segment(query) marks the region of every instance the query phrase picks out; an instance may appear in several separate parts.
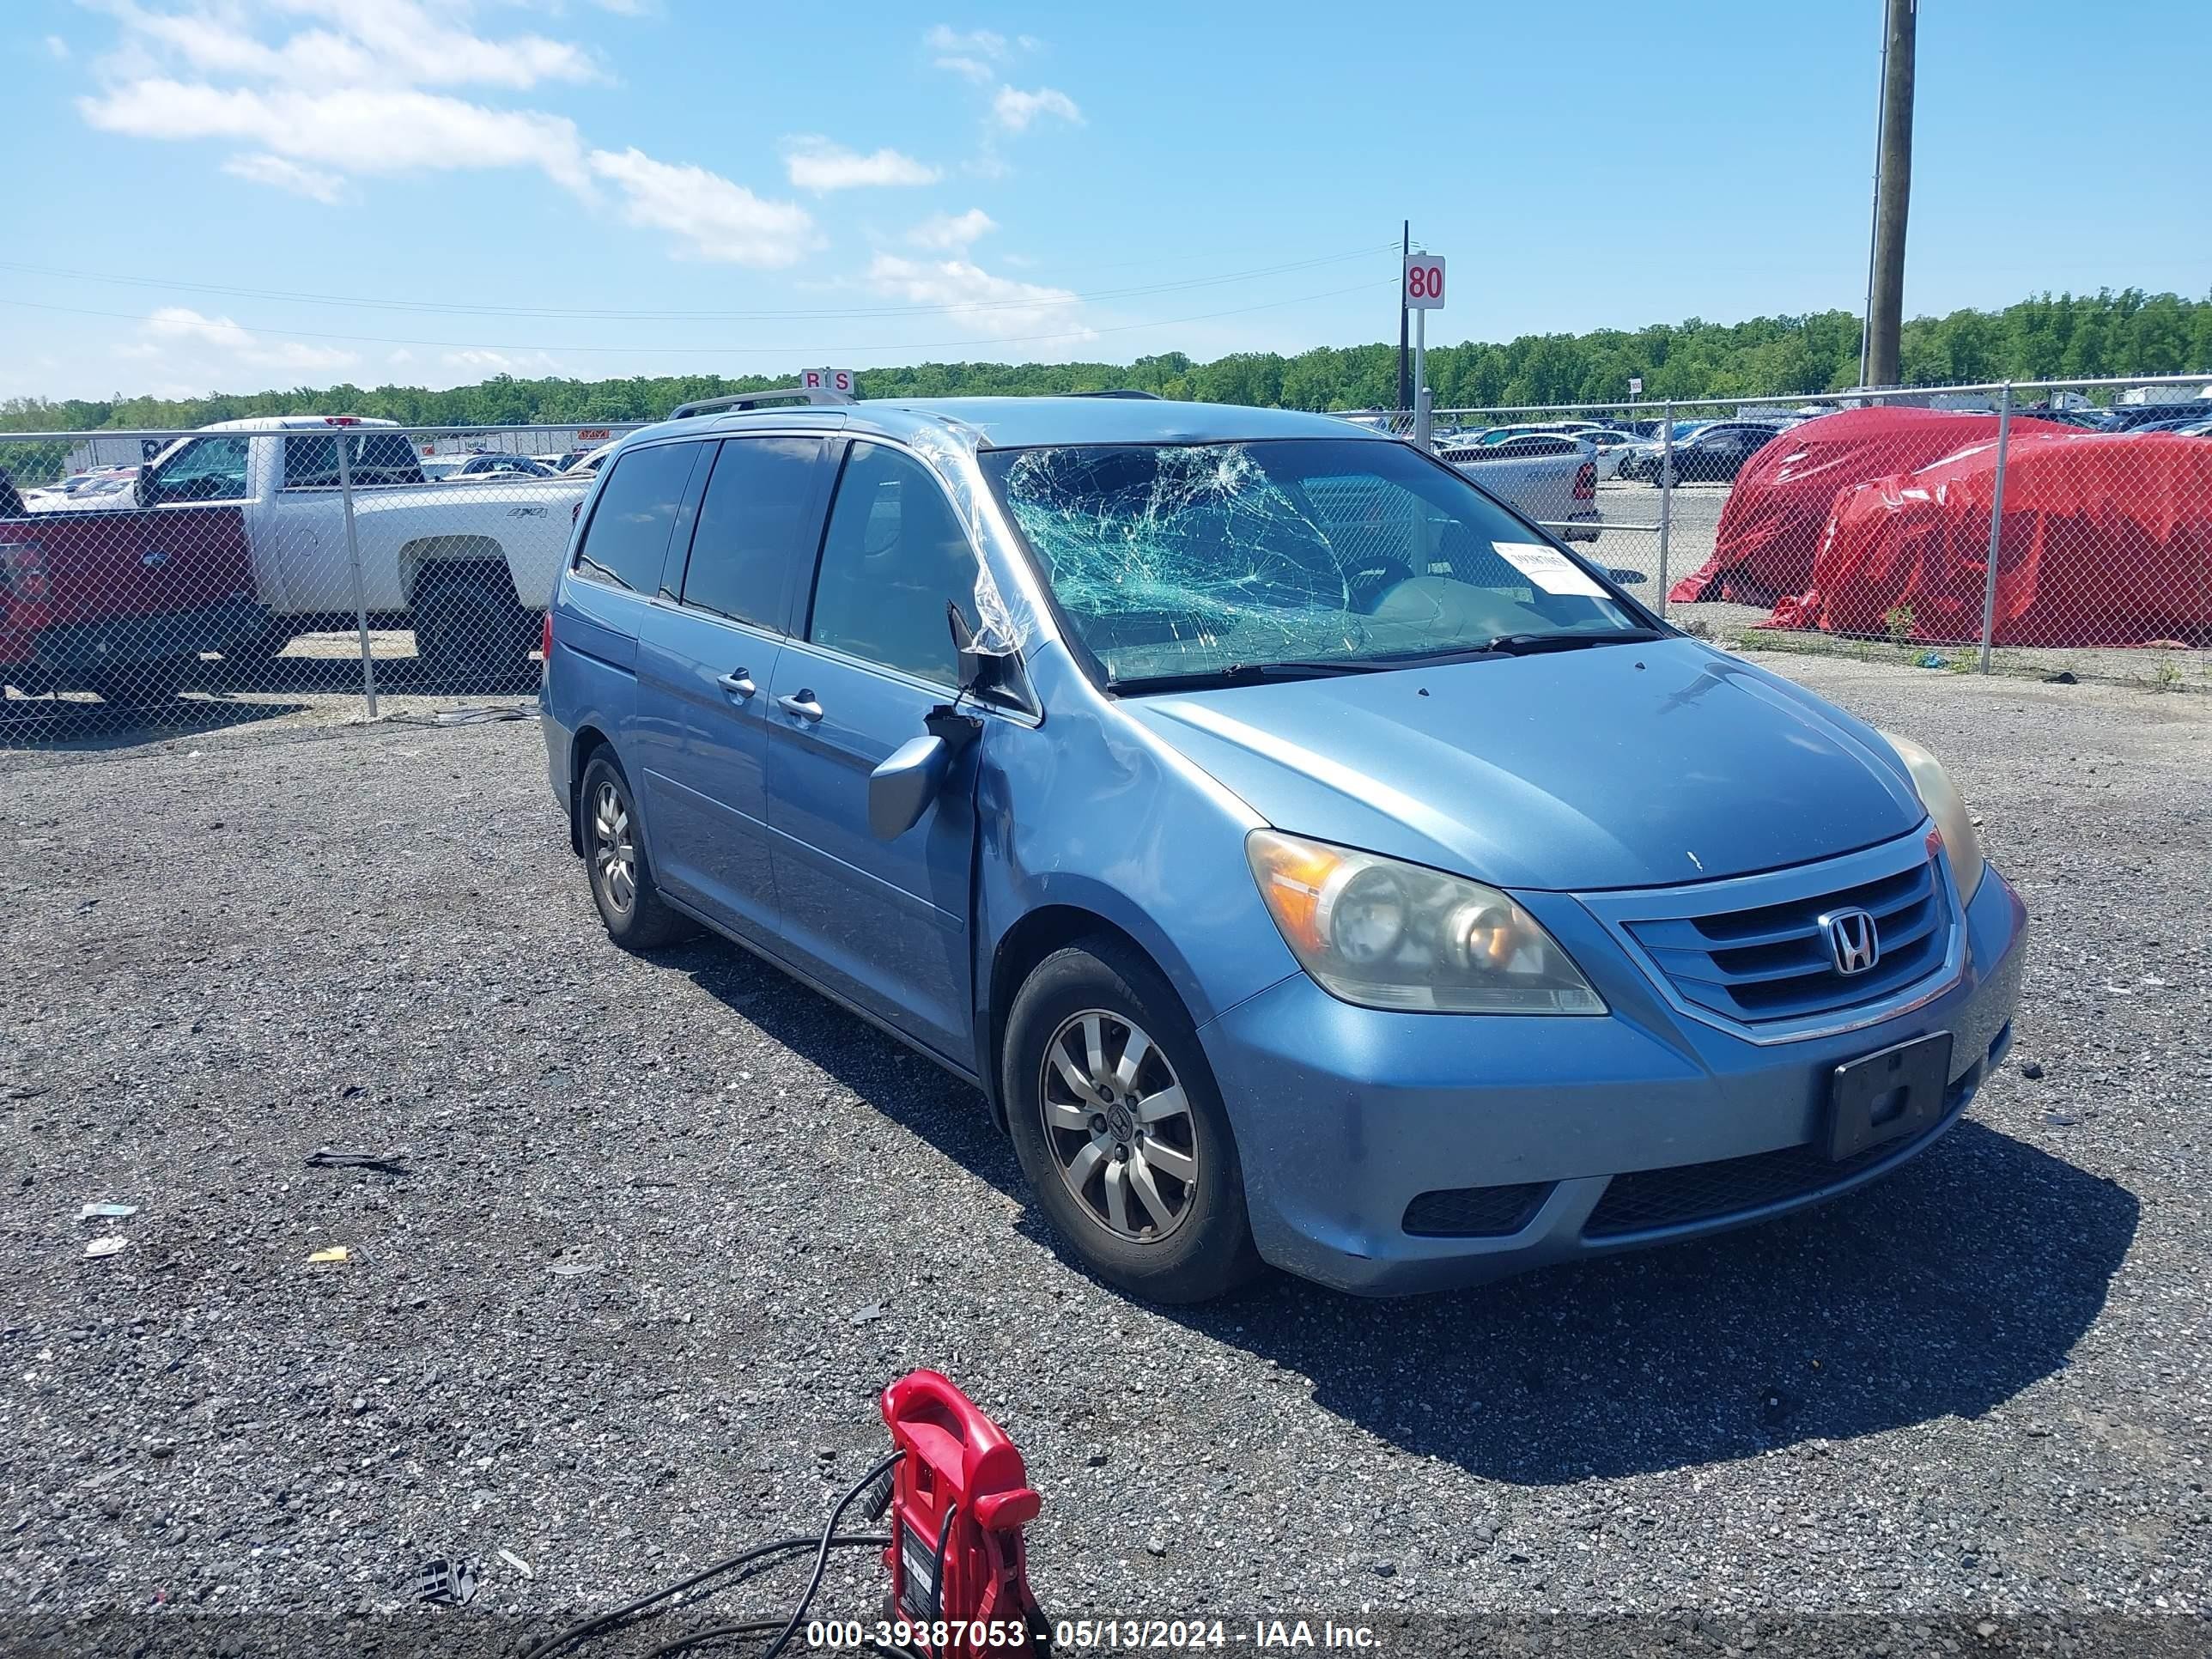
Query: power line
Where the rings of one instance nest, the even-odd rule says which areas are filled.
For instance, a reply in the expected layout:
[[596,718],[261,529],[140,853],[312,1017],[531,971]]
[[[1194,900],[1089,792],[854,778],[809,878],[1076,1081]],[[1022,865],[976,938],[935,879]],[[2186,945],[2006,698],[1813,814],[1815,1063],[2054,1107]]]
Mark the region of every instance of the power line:
[[[1369,293],[1396,284],[1395,277],[1382,283],[1366,283],[1300,296],[1178,318],[1029,335],[982,337],[953,340],[887,343],[870,345],[817,344],[744,348],[684,343],[611,345],[500,343],[307,331],[234,324],[248,333],[311,340],[506,353],[789,356],[799,353],[830,357],[1057,342],[1172,326],[1281,308],[1357,293]],[[0,298],[0,305],[54,313],[143,323],[148,319],[139,314],[61,306],[12,298]]]
[[1372,257],[1388,248],[1388,244],[1350,252],[1202,277],[1074,294],[905,306],[759,311],[697,310],[614,310],[574,307],[536,307],[328,295],[125,276],[0,261],[0,270],[158,290],[419,314],[603,321],[791,321],[897,317],[1035,308],[1109,301],[1219,286]]

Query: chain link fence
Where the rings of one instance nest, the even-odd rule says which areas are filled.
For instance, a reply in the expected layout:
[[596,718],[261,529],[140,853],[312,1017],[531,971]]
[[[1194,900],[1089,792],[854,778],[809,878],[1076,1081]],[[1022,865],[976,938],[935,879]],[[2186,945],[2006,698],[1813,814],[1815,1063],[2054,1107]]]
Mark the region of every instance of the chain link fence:
[[374,718],[517,697],[534,688],[541,623],[579,505],[605,448],[630,426],[411,429],[352,417],[270,417],[194,432],[0,433],[0,745],[68,744],[217,725]]
[[[1839,394],[1432,410],[1434,453],[1606,564],[1677,624],[1741,643],[1779,648],[1843,650],[1938,669],[2098,678],[2168,689],[2212,690],[2212,375],[2146,380],[2049,381]],[[1410,434],[1408,411],[1358,416]],[[1583,470],[1595,475],[1595,502],[1582,499]]]
[[[1433,452],[1598,562],[1676,623],[1741,644],[1853,652],[1940,669],[2087,677],[2212,690],[2212,400],[2194,379],[2050,382],[1836,395],[1431,410]],[[534,687],[540,627],[578,507],[604,451],[630,426],[411,429],[352,417],[287,416],[190,432],[0,433],[0,747],[100,743],[207,726],[416,716],[521,699]],[[1386,410],[1346,416],[1412,437],[1414,416]]]

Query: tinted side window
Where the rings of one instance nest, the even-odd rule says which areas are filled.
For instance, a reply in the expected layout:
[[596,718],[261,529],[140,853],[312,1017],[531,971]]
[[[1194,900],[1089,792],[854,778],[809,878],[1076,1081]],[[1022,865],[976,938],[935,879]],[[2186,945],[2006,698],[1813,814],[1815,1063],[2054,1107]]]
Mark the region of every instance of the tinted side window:
[[576,560],[577,574],[649,596],[658,591],[671,532],[683,507],[694,464],[704,445],[677,442],[640,449],[622,456],[601,492]]
[[857,441],[851,447],[830,519],[816,586],[809,637],[816,642],[941,684],[957,684],[957,665],[945,611],[947,600],[955,601],[972,623],[977,562],[968,538],[936,477],[920,464],[896,450]]
[[[348,464],[352,483],[364,484],[423,482],[423,476],[411,441],[404,433],[355,434],[348,438]],[[297,434],[284,438],[284,487],[289,488],[326,488],[338,485],[337,453],[333,434]]]
[[765,437],[730,440],[723,443],[701,502],[680,594],[684,602],[741,623],[781,629],[790,576],[811,554],[821,439]]

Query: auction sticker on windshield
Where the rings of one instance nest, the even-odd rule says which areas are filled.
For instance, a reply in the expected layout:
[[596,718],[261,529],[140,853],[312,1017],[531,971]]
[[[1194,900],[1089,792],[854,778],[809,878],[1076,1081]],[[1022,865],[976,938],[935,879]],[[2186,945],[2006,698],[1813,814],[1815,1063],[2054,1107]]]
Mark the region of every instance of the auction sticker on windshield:
[[1492,544],[1498,554],[1539,587],[1553,594],[1606,598],[1605,590],[1564,554],[1543,544],[1499,541]]

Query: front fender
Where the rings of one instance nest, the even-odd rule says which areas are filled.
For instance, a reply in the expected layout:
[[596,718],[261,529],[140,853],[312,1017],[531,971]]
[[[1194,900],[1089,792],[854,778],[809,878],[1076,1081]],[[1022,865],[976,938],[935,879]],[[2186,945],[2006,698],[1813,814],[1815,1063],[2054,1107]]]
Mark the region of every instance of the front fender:
[[1198,1026],[1297,969],[1261,902],[1245,855],[1245,836],[1263,822],[1243,800],[1095,693],[1056,646],[1030,668],[1048,717],[1042,726],[991,718],[979,744],[975,939],[979,1075],[995,1071],[992,1040],[1006,1011],[989,1006],[1001,948],[1027,917],[1054,908],[1094,917],[1132,939],[1162,970]]

